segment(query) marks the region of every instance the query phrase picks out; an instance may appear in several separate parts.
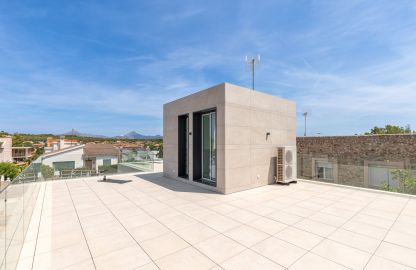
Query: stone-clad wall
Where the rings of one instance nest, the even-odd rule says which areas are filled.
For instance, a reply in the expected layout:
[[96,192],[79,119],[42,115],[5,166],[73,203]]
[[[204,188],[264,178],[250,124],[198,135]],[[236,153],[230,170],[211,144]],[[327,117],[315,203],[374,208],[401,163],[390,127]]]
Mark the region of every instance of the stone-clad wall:
[[297,137],[297,143],[298,165],[298,174],[299,178],[304,178],[313,179],[313,159],[326,159],[337,165],[337,178],[336,182],[349,185],[360,186],[365,186],[365,162],[372,162],[377,161],[395,163],[401,163],[406,168],[410,168],[416,171],[416,134],[412,135],[408,134],[406,135],[380,135],[346,136],[310,137]]

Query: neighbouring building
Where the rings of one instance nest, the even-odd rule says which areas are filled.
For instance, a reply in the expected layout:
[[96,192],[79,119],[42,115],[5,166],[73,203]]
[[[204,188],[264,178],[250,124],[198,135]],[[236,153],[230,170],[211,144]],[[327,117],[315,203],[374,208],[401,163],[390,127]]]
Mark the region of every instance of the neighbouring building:
[[298,170],[297,174],[299,178],[303,178],[348,185],[354,186],[374,188],[382,188],[387,186],[395,189],[398,185],[397,180],[394,176],[394,171],[398,169],[406,169],[416,172],[416,135],[406,134],[401,135],[373,135],[349,136],[297,137],[297,166]]
[[32,157],[35,151],[33,147],[29,146],[24,146],[18,147],[14,146],[16,147],[12,147],[12,156],[13,162],[21,162],[26,161]]
[[84,148],[84,157],[83,155],[84,163],[84,167],[89,169],[98,170],[101,166],[105,166],[118,165],[120,157],[120,153],[119,149],[114,146],[110,144],[86,144]]
[[64,149],[45,154],[39,157],[35,162],[40,164],[49,166],[53,168],[55,172],[59,174],[59,171],[66,170],[71,170],[76,168],[80,168],[84,167],[84,145],[75,146],[64,148]]
[[22,147],[12,146],[12,137],[10,136],[3,136],[5,137],[0,137],[0,162],[21,162],[26,161],[32,157],[34,153],[34,148],[32,147]]
[[296,108],[294,102],[278,97],[227,83],[224,83],[168,103],[164,105],[164,122],[163,126],[164,150],[164,157],[163,170],[165,176],[176,179],[185,181],[224,193],[231,193],[273,183],[275,178],[275,160],[278,146],[296,146]]
[[47,140],[46,145],[44,148],[45,153],[49,153],[65,149],[66,148],[67,148],[75,146],[80,145],[79,141],[74,139],[65,139],[65,136],[60,136],[60,138],[59,139],[55,139],[52,137],[48,137]]
[[102,166],[118,165],[120,156],[119,149],[110,144],[91,144],[86,144],[69,147],[40,156],[35,162],[52,167],[55,171],[55,175],[59,175],[59,172],[64,170],[67,171],[77,169],[88,169],[92,171],[99,171]]
[[12,156],[12,137],[10,136],[3,136],[5,137],[0,137],[0,162],[11,162],[13,161]]

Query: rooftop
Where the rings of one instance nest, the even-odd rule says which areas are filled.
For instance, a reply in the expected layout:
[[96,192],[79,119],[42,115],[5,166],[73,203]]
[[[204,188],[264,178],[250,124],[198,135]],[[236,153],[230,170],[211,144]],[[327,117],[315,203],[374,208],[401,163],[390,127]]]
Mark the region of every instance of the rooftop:
[[399,196],[387,193],[302,181],[290,186],[270,185],[228,195],[217,194],[189,184],[165,178],[159,173],[145,174],[130,174],[113,176],[106,182],[93,178],[39,182],[40,190],[20,257],[18,269],[231,269],[409,269],[416,268],[416,199],[411,196]]
[[99,156],[103,155],[114,156],[118,156],[119,154],[119,150],[114,146],[110,144],[101,144],[87,143],[84,148],[84,152],[86,156]]

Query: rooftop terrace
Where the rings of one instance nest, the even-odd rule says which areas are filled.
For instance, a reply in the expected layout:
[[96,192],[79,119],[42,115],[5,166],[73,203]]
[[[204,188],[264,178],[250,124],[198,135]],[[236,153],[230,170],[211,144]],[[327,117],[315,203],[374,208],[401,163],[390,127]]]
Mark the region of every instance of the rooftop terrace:
[[93,178],[40,182],[33,184],[41,185],[18,264],[18,269],[196,269],[358,269],[416,269],[416,199],[412,197],[305,181],[290,186],[270,185],[228,195],[217,194],[189,184],[165,178],[160,173],[116,175],[106,182]]

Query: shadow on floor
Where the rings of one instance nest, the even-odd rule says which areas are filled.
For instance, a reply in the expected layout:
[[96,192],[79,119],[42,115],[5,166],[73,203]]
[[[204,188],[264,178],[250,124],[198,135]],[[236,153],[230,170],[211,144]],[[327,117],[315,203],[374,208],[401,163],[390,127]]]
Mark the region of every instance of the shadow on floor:
[[163,187],[173,191],[180,192],[205,193],[203,194],[220,194],[220,193],[206,189],[190,184],[191,183],[182,182],[178,180],[168,178],[163,176],[163,173],[150,173],[148,174],[143,174],[133,175],[136,177]]
[[111,179],[107,178],[106,180],[99,180],[96,182],[108,183],[123,184],[128,183],[133,181],[131,180],[127,180],[115,179]]

